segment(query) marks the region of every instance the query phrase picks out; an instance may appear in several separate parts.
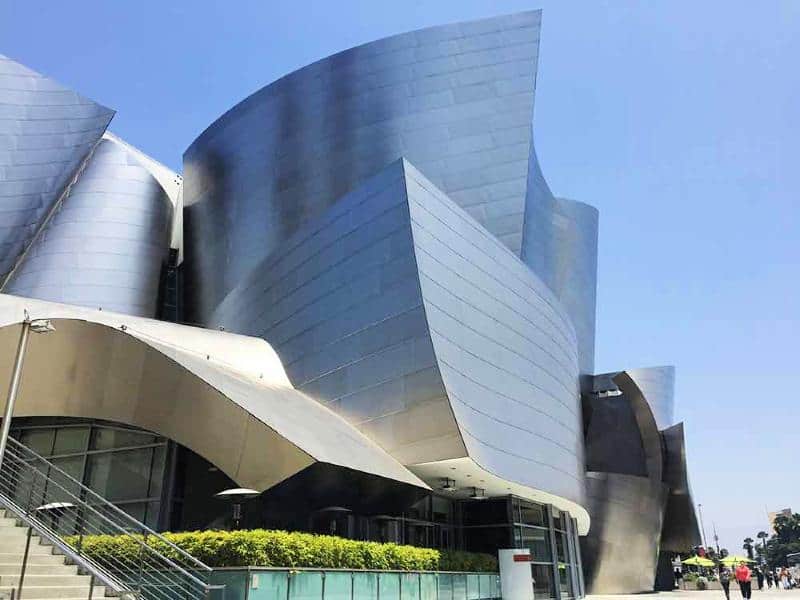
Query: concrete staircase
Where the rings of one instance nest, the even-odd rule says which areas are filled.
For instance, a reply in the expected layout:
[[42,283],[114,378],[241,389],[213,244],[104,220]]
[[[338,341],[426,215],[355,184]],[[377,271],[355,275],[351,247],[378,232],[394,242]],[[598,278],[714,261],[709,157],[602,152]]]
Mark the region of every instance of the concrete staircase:
[[[90,576],[79,574],[77,566],[68,564],[65,556],[54,553],[54,548],[36,535],[32,535],[31,542],[22,592],[22,600],[89,600],[91,587],[91,598],[102,600],[105,595],[105,588],[100,585],[90,586]],[[10,598],[13,589],[16,598],[19,594],[19,580],[27,534],[27,527],[20,524],[8,513],[0,508],[0,597]]]

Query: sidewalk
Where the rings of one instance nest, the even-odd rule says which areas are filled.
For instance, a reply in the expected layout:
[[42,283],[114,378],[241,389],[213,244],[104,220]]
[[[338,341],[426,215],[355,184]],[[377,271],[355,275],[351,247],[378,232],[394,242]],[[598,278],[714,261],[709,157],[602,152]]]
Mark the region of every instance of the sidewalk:
[[[632,600],[636,598],[651,600],[724,600],[724,593],[720,590],[693,591],[685,590],[676,590],[672,592],[662,592],[647,594],[623,595],[593,595],[587,596],[587,600]],[[753,590],[751,600],[800,600],[800,589],[786,590],[765,589],[764,591]],[[742,597],[737,586],[733,584],[730,591],[731,600],[741,600]]]

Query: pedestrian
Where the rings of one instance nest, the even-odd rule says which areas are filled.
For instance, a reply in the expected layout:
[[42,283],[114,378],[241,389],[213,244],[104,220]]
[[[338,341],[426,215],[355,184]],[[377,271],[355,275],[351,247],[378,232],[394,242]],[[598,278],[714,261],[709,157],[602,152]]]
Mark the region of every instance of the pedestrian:
[[683,576],[682,573],[681,569],[676,567],[674,570],[674,588],[680,589]]
[[719,580],[725,595],[726,600],[730,600],[730,582],[732,574],[730,568],[724,565],[720,567],[719,576]]
[[780,587],[785,590],[790,589],[790,585],[789,580],[788,571],[784,566],[780,571],[779,580],[780,578]]
[[745,562],[741,562],[735,571],[735,576],[739,584],[741,593],[744,600],[750,600],[752,591],[751,576],[751,571],[747,566]]
[[766,574],[766,578],[768,589],[772,589],[773,585],[773,574],[771,570],[767,568]]
[[755,573],[757,581],[757,583],[759,591],[763,591],[764,583],[764,575],[760,568],[756,566],[755,571]]

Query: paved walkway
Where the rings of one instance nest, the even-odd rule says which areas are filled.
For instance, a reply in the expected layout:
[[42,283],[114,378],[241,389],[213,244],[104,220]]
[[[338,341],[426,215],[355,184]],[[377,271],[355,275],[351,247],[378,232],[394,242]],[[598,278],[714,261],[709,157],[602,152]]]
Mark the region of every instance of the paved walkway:
[[[591,595],[586,598],[589,600],[632,600],[636,598],[643,600],[724,600],[724,593],[720,590],[694,591],[675,590],[674,592],[661,592],[649,594],[627,595]],[[800,589],[782,591],[765,589],[762,593],[755,589],[752,594],[752,600],[800,600]],[[731,586],[731,600],[743,600],[738,588],[735,584]]]

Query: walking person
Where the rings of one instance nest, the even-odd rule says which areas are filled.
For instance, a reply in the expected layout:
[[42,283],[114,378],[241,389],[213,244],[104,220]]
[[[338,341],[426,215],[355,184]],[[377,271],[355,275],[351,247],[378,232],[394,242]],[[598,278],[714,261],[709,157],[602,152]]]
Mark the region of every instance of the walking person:
[[730,600],[730,582],[732,575],[730,568],[724,565],[720,567],[719,576],[719,580],[725,595],[726,600]]
[[768,589],[772,590],[773,584],[773,574],[771,570],[767,568],[766,574],[766,578]]
[[763,591],[764,585],[764,575],[762,571],[759,567],[755,567],[755,573],[757,581],[758,589],[759,591]]
[[752,591],[751,575],[751,571],[747,566],[745,562],[741,562],[735,571],[735,576],[739,584],[741,593],[744,600],[750,600]]

